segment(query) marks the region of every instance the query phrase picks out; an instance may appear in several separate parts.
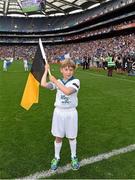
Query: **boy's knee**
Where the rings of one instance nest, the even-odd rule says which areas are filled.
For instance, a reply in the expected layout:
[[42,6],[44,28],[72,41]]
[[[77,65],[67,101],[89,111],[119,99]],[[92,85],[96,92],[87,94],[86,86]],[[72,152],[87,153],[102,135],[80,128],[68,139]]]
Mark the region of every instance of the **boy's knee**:
[[55,140],[57,144],[58,143],[61,143],[62,142],[62,138],[58,137],[57,136]]

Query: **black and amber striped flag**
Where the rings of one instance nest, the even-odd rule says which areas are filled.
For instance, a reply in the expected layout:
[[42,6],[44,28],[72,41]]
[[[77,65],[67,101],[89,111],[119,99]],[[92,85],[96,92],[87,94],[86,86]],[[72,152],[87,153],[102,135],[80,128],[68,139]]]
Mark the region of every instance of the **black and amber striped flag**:
[[28,77],[23,94],[21,102],[21,105],[24,109],[29,110],[31,106],[35,103],[38,103],[39,97],[39,87],[41,80],[42,77],[44,72],[45,60],[44,60],[42,51],[44,51],[41,48],[40,43],[39,43],[33,62],[30,73],[29,73]]

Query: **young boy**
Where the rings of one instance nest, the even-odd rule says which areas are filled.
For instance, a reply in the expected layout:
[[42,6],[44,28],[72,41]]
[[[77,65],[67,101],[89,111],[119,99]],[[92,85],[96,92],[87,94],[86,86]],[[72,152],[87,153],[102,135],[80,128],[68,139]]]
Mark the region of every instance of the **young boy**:
[[60,72],[62,73],[63,77],[63,79],[58,79],[58,80],[53,76],[49,76],[50,82],[46,82],[49,67],[48,63],[45,67],[45,71],[43,76],[41,80],[41,86],[45,87],[49,89],[57,89],[56,97],[54,105],[55,107],[52,120],[52,131],[51,129],[52,134],[55,138],[54,146],[55,152],[55,156],[53,160],[51,162],[51,168],[52,170],[56,170],[58,166],[58,164],[60,160],[60,153],[62,145],[62,141],[63,137],[69,138],[69,142],[71,151],[71,165],[73,170],[78,170],[79,168],[79,164],[78,160],[76,156],[76,147],[77,143],[76,139],[78,130],[78,114],[76,108],[78,104],[78,100],[77,95],[80,88],[80,81],[77,79],[73,77],[73,76],[75,69],[75,64],[73,61],[69,60],[64,60],[66,61],[63,61],[60,68]]

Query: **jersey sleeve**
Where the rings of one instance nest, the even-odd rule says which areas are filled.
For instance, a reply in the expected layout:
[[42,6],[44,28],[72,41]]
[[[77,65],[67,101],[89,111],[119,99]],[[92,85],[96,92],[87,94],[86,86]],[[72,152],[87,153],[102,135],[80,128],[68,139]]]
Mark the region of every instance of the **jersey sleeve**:
[[56,88],[55,84],[51,82],[48,82],[47,88],[51,90],[55,90]]
[[[51,82],[48,82],[47,88],[51,90],[54,90],[59,88],[53,83]],[[59,78],[58,81],[60,82]]]
[[77,93],[80,88],[80,83],[79,79],[74,79],[71,83],[69,87],[71,87],[77,91]]

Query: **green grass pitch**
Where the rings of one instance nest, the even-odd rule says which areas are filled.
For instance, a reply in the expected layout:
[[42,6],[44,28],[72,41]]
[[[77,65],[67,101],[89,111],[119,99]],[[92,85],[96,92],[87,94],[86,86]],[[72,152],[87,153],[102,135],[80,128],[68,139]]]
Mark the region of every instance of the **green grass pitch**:
[[[50,168],[50,162],[54,155],[53,143],[54,141],[50,131],[52,114],[54,107],[55,92],[40,87],[40,99],[38,104],[33,105],[31,109],[27,111],[20,107],[20,102],[28,74],[29,73],[24,72],[23,63],[15,61],[9,68],[8,72],[2,72],[2,62],[0,62],[0,179],[24,177]],[[113,77],[107,78],[106,71],[100,70],[91,70],[83,71],[80,66],[76,72],[76,77],[80,79],[81,83],[81,88],[78,95],[79,99],[79,104],[78,108],[79,116],[79,122],[78,145],[77,152],[79,160],[110,151],[114,149],[118,149],[135,143],[135,77],[129,77],[126,75],[119,75],[114,72]],[[128,179],[135,178],[135,152],[129,152],[131,153],[122,154],[103,161],[82,167],[77,171],[69,171],[63,174],[51,176],[50,178],[63,179],[70,179],[77,178],[81,179],[85,178],[94,179]],[[61,154],[61,161],[60,166],[63,166],[70,162],[70,150],[68,140],[64,138]],[[58,78],[60,74],[58,69],[58,65],[51,65],[52,73]]]

